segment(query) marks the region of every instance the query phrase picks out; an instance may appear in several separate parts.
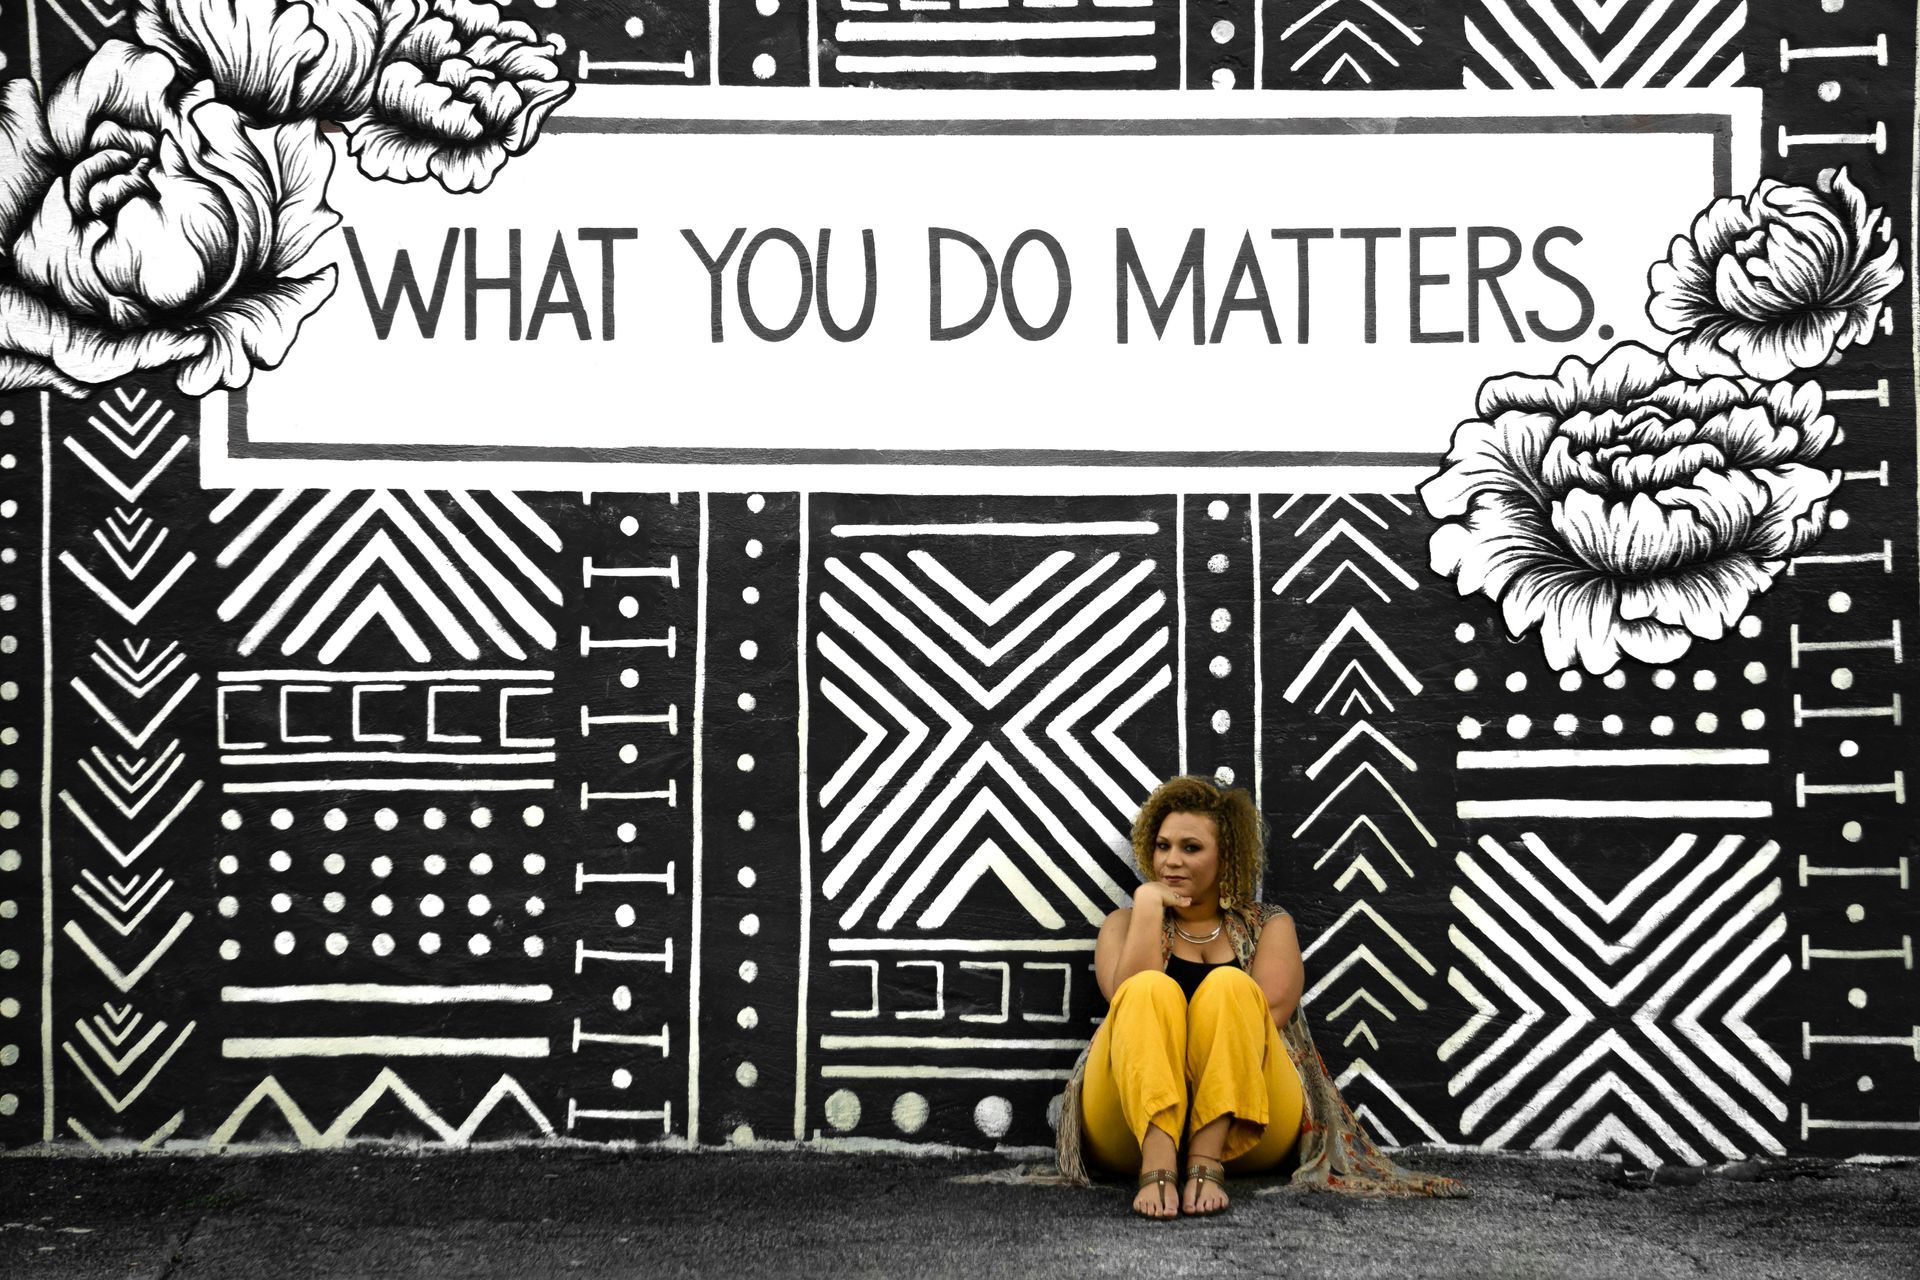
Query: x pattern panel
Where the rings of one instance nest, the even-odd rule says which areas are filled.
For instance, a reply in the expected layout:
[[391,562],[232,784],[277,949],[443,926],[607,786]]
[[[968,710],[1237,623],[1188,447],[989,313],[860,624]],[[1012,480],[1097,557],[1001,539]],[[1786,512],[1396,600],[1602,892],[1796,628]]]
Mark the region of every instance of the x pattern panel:
[[1045,1107],[1087,1034],[1100,1000],[1088,976],[1092,932],[1134,884],[1126,834],[1133,809],[1173,763],[1178,660],[1171,504],[1075,500],[1011,503],[983,518],[976,502],[898,502],[816,498],[809,530],[806,684],[815,931],[813,962],[819,978],[809,1045],[816,1069],[809,1129],[832,1133],[1045,1139]]

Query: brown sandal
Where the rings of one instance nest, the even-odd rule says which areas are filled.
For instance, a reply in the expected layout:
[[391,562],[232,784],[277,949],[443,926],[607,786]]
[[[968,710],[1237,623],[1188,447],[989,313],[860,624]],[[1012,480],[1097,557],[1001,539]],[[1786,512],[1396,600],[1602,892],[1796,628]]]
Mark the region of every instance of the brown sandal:
[[[1179,1216],[1179,1193],[1177,1176],[1174,1170],[1165,1168],[1147,1170],[1140,1174],[1136,1187],[1136,1200],[1139,1192],[1152,1185],[1160,1189],[1159,1202],[1164,1208],[1164,1188],[1172,1186],[1176,1193],[1175,1198],[1174,1213],[1165,1217],[1175,1219]],[[1143,1213],[1136,1209],[1132,1210],[1138,1216],[1158,1220],[1158,1216]]]
[[[1213,1166],[1193,1164],[1191,1156],[1185,1180],[1189,1188],[1195,1180],[1205,1183],[1212,1183],[1225,1192],[1228,1185],[1223,1164]],[[1210,1216],[1224,1212],[1232,1207],[1230,1203],[1217,1209],[1194,1212],[1188,1216]]]

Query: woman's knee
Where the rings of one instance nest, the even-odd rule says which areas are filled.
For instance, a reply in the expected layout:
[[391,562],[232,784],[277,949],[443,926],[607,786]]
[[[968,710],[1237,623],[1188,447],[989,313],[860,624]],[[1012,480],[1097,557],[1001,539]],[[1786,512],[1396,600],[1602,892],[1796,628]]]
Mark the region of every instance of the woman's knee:
[[1218,1001],[1257,1001],[1264,1007],[1266,1000],[1264,991],[1249,973],[1236,967],[1226,967],[1212,970],[1201,981],[1192,999],[1196,1005]]
[[1177,981],[1163,971],[1144,970],[1131,976],[1116,988],[1109,1007],[1118,1007],[1122,1001],[1140,1001],[1158,1005],[1178,1004],[1183,1009],[1187,1001],[1184,992]]

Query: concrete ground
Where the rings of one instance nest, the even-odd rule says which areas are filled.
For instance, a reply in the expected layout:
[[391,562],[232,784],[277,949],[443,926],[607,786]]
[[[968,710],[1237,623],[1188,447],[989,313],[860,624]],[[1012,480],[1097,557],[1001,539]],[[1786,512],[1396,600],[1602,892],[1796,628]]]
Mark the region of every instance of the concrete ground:
[[224,1277],[281,1280],[297,1277],[780,1276],[836,1277],[1167,1276],[1198,1275],[1552,1277],[1920,1277],[1920,1167],[1782,1161],[1654,1186],[1610,1163],[1443,1151],[1405,1157],[1405,1163],[1458,1175],[1476,1191],[1470,1200],[1369,1201],[1328,1195],[1257,1194],[1274,1181],[1243,1180],[1227,1216],[1156,1223],[1128,1216],[1121,1186],[1075,1189],[953,1179],[1009,1169],[1001,1157],[759,1151],[705,1154],[529,1146],[421,1156],[366,1148],[330,1154],[118,1159],[0,1158],[0,1274],[9,1277]]

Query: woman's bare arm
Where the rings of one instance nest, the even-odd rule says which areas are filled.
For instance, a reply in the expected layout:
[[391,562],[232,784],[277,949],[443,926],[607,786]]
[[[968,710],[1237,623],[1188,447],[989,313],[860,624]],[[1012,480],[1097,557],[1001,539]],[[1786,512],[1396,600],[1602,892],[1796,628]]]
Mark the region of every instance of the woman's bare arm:
[[1284,1027],[1294,1013],[1304,988],[1304,966],[1292,918],[1288,915],[1280,915],[1265,921],[1251,965],[1251,973],[1263,990],[1276,1025]]
[[1139,886],[1134,895],[1134,907],[1115,910],[1104,922],[1096,946],[1095,964],[1097,981],[1104,997],[1110,1001],[1121,984],[1139,972],[1162,969],[1161,948],[1164,915],[1168,905],[1186,905],[1190,900],[1164,883],[1153,881]]

